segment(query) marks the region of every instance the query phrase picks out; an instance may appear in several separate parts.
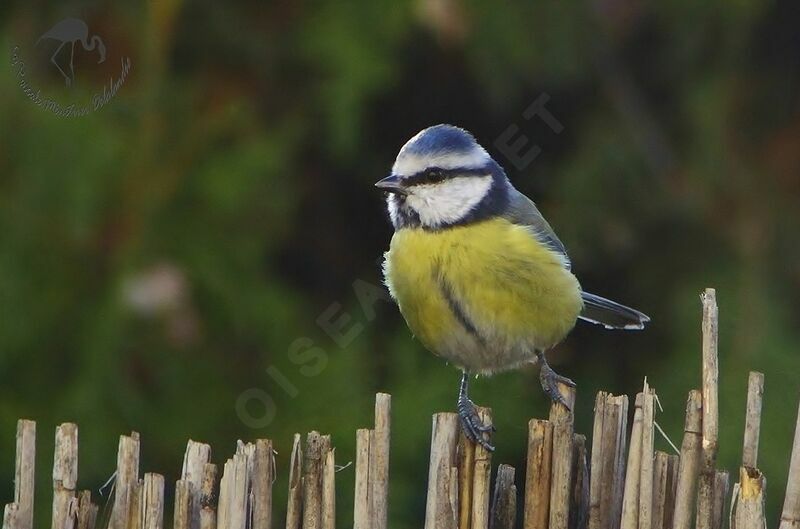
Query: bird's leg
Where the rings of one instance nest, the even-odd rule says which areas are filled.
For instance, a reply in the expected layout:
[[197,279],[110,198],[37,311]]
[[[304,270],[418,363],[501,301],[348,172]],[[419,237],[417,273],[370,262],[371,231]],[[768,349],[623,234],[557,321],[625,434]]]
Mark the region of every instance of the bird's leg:
[[61,68],[55,59],[58,54],[65,44],[65,42],[61,42],[63,43],[55,50],[54,54],[50,57],[50,62],[53,63],[65,79],[66,86],[70,86],[71,81],[69,77]]
[[482,435],[496,430],[491,424],[486,425],[482,422],[475,406],[468,396],[468,379],[469,375],[465,370],[462,374],[462,376],[457,404],[457,409],[465,436],[471,441],[479,444],[489,451],[494,451],[494,447]]
[[553,401],[564,405],[568,410],[570,407],[560,392],[558,386],[559,382],[572,387],[576,385],[573,381],[554,372],[547,362],[543,351],[537,351],[537,356],[540,367],[540,381],[545,394]]

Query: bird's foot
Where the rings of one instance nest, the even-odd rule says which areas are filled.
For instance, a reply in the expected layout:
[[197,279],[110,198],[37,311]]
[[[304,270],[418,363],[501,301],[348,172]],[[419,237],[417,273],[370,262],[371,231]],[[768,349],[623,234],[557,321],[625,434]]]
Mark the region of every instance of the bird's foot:
[[541,366],[540,373],[540,381],[544,392],[552,401],[562,404],[568,410],[570,410],[570,406],[564,398],[559,390],[559,382],[573,388],[577,385],[571,380],[554,372],[542,356],[540,359]]
[[488,451],[492,452],[496,449],[489,441],[484,438],[484,434],[490,434],[497,429],[492,425],[483,423],[473,402],[465,395],[460,395],[457,404],[457,408],[463,430],[467,439],[474,443],[479,444]]

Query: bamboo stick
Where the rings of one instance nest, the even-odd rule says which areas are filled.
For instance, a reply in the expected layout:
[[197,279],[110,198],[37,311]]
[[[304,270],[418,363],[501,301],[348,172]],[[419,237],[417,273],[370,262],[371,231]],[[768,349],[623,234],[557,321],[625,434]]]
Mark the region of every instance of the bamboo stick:
[[386,529],[388,516],[389,467],[391,425],[391,395],[384,393],[377,393],[375,400],[374,438],[376,442],[371,445],[371,458],[374,453],[374,467],[370,473],[370,480],[372,484],[372,501],[373,523],[374,529]]
[[18,506],[12,515],[19,529],[33,529],[35,470],[35,455],[36,425],[35,421],[20,419],[17,424],[15,477],[14,482],[14,502]]
[[516,525],[517,490],[515,484],[515,469],[508,465],[502,464],[498,466],[494,492],[492,501],[491,514],[489,529],[514,529]]
[[527,466],[525,490],[524,519],[524,529],[547,529],[549,522],[549,512],[552,452],[552,424],[546,420],[533,419],[529,421],[528,434]]
[[655,393],[645,380],[643,392],[642,409],[641,455],[639,493],[639,529],[652,529],[653,490],[653,476],[654,472],[653,465],[655,401]]
[[324,455],[324,460],[322,472],[322,520],[321,529],[335,529],[336,515],[335,480],[335,450],[330,447]]
[[21,529],[21,521],[19,518],[19,508],[18,504],[14,503],[9,503],[5,505],[4,511],[3,524],[3,529]]
[[301,438],[299,434],[294,434],[293,445],[290,460],[289,489],[287,505],[287,512],[286,529],[300,529],[302,520],[302,461],[303,457],[301,445]]
[[639,494],[641,474],[642,442],[642,412],[643,394],[639,392],[636,397],[633,423],[631,435],[623,498],[621,529],[637,529],[639,522]]
[[763,373],[751,371],[749,374],[747,399],[746,418],[743,447],[742,465],[752,468],[757,468],[757,463],[762,405],[764,386],[764,377]]
[[[472,504],[471,525],[472,529],[488,529],[489,519],[490,489],[491,467],[491,452],[479,444],[476,444],[474,454],[474,466],[472,488]],[[479,417],[482,424],[492,424],[492,416],[491,409],[482,407],[477,407]]]
[[425,525],[425,529],[453,529],[457,528],[458,510],[457,506],[458,498],[457,492],[458,479],[456,463],[456,451],[459,428],[459,420],[458,415],[451,413],[438,413],[433,416],[431,446]]
[[76,493],[78,465],[78,426],[72,423],[64,423],[57,427],[55,435],[55,447],[53,471],[53,490],[52,529],[73,529],[76,520],[73,504]]
[[130,495],[131,499],[129,512],[128,525],[128,529],[143,529],[143,518],[144,514],[143,509],[144,501],[143,497],[144,493],[144,480],[141,479],[132,484]]
[[272,529],[272,485],[275,478],[274,471],[275,465],[272,441],[265,439],[259,439],[255,441],[253,456],[253,466],[251,479],[252,493],[252,529]]
[[667,472],[666,497],[664,507],[664,517],[663,528],[668,529],[672,528],[674,524],[674,518],[679,466],[679,456],[671,453],[668,457]]
[[599,392],[596,398],[591,457],[592,478],[590,482],[589,529],[617,529],[620,521],[624,481],[626,442],[626,429],[628,402],[627,396],[614,396],[605,392]]
[[568,407],[556,402],[551,406],[549,419],[553,426],[550,502],[549,515],[549,529],[568,529],[572,476],[572,449],[574,428],[572,411],[575,406],[575,388],[559,382],[559,390]]
[[187,484],[188,505],[187,506],[187,529],[199,529],[200,521],[200,490],[202,483],[204,469],[204,465],[210,462],[211,447],[207,444],[189,440],[187,446],[184,457],[181,477]]
[[707,288],[701,296],[703,307],[702,333],[703,337],[703,380],[702,389],[703,393],[702,410],[702,462],[698,486],[697,511],[696,525],[698,529],[711,529],[713,521],[713,499],[718,441],[718,312],[714,289]]
[[687,401],[684,434],[679,463],[673,524],[673,529],[690,529],[692,519],[694,503],[696,498],[695,493],[701,453],[702,423],[702,394],[697,390],[691,390]]
[[780,522],[779,529],[795,529],[800,528],[800,408],[798,412],[793,445],[791,456],[785,497]]
[[588,525],[589,499],[589,469],[587,463],[586,450],[586,437],[581,434],[574,434],[573,439],[573,451],[572,472],[573,476],[571,506],[569,520],[569,529],[586,529]]
[[473,503],[472,499],[475,464],[475,457],[476,443],[471,442],[466,436],[462,429],[459,434],[459,441],[457,450],[458,472],[458,500],[459,512],[458,529],[471,529],[472,523],[472,507]]
[[114,501],[109,522],[109,529],[126,529],[130,518],[130,507],[133,486],[139,481],[139,462],[140,442],[138,432],[132,432],[130,436],[120,436],[118,449],[116,477],[114,488]]
[[324,458],[330,448],[330,436],[322,436],[319,432],[313,431],[306,435],[306,449],[304,453],[303,492],[303,529],[320,529],[322,524],[322,477]]
[[98,509],[97,505],[93,504],[91,500],[91,492],[88,490],[83,490],[78,494],[77,517],[76,529],[93,529],[95,524]]
[[143,485],[142,504],[142,529],[163,529],[164,497],[164,476],[154,473],[145,473]]
[[712,529],[722,529],[724,524],[726,500],[730,488],[729,473],[726,471],[718,470],[715,474],[713,502],[712,519]]
[[766,486],[766,480],[758,469],[747,467],[741,467],[739,482],[734,489],[734,496],[736,503],[732,510],[731,529],[766,529],[766,524],[764,505],[764,493]]
[[191,484],[187,481],[183,479],[176,481],[175,490],[174,510],[173,519],[173,529],[189,529],[191,512],[190,511],[190,488]]
[[653,479],[653,497],[652,520],[651,529],[665,529],[666,508],[667,492],[667,485],[669,470],[669,455],[661,451],[656,451],[654,456]]
[[358,429],[356,433],[356,469],[354,503],[354,529],[371,529],[372,525],[372,504],[370,496],[371,492],[369,470],[372,432],[368,429]]
[[200,495],[201,510],[200,513],[200,529],[216,529],[217,523],[216,500],[216,487],[217,465],[210,463],[205,463],[203,470],[203,478],[201,486]]

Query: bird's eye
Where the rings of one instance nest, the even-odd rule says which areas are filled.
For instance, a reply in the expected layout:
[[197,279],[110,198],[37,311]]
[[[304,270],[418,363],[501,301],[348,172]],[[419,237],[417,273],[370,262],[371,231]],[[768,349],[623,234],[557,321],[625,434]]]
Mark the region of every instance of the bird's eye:
[[441,170],[435,169],[431,169],[426,171],[425,175],[425,179],[427,182],[434,183],[439,182],[443,180],[445,175]]

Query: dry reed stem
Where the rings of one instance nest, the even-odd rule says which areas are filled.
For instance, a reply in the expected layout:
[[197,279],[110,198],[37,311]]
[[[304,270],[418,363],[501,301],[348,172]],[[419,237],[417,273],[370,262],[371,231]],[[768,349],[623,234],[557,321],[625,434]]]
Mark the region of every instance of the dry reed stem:
[[711,529],[713,522],[713,516],[715,469],[718,446],[718,320],[718,311],[714,289],[708,287],[701,295],[703,309],[702,332],[703,337],[702,350],[702,370],[703,374],[702,387],[702,461],[698,486],[696,528],[701,529]]
[[303,457],[301,445],[301,438],[299,434],[294,434],[293,445],[290,460],[289,489],[287,504],[286,529],[300,529],[302,520],[302,473]]
[[749,374],[747,399],[746,418],[743,445],[742,465],[748,467],[757,468],[757,463],[763,395],[764,387],[764,377],[763,373],[751,371]]
[[572,479],[572,492],[569,525],[569,529],[586,529],[588,525],[589,499],[590,495],[589,486],[589,470],[587,460],[586,437],[581,434],[574,434],[573,438]]
[[433,416],[431,446],[425,525],[425,529],[456,529],[458,514],[458,482],[456,454],[459,429],[459,419],[457,414],[451,413],[438,413]]
[[786,491],[779,529],[796,529],[800,528],[800,408],[798,412],[793,444],[787,481]]
[[34,494],[35,476],[35,457],[36,423],[33,421],[20,419],[17,424],[16,445],[16,456],[14,486],[14,502],[17,506],[12,515],[19,529],[33,529]]
[[143,483],[141,504],[142,510],[142,529],[163,529],[164,495],[164,476],[154,473],[145,473]]
[[701,453],[702,427],[702,393],[697,390],[691,390],[687,400],[684,433],[680,456],[678,473],[673,521],[673,529],[690,529],[696,497],[695,493]]
[[766,480],[758,469],[746,467],[741,467],[739,481],[734,488],[734,499],[735,505],[732,506],[731,529],[766,529],[766,524],[764,505],[764,493],[766,486]]
[[78,426],[72,423],[64,423],[57,427],[55,435],[55,447],[53,471],[53,488],[54,492],[52,510],[52,529],[72,529],[76,521],[76,511],[74,503],[77,485],[78,461]]
[[109,522],[109,529],[126,529],[130,518],[130,509],[133,488],[139,480],[139,464],[140,442],[138,432],[132,432],[130,436],[120,436],[118,448],[116,477],[114,488],[114,501]]
[[621,525],[621,529],[637,529],[639,521],[639,494],[641,474],[642,440],[642,413],[643,394],[638,392],[635,402],[635,407],[626,474],[623,499]]
[[528,431],[527,465],[525,489],[524,518],[523,525],[524,529],[547,529],[549,521],[549,512],[552,452],[552,424],[546,420],[533,419],[529,421]]
[[559,403],[552,403],[549,420],[553,427],[552,442],[552,453],[549,516],[549,529],[568,529],[572,478],[572,458],[573,450],[574,418],[572,412],[575,406],[575,388],[559,382],[559,391],[569,408]]
[[516,523],[517,489],[515,483],[515,469],[508,465],[502,464],[498,466],[494,492],[492,501],[491,514],[489,529],[515,529]]
[[369,471],[371,458],[370,456],[372,435],[370,429],[359,429],[356,433],[356,458],[354,508],[354,529],[371,529],[372,525],[372,509],[370,479]]
[[[479,444],[476,444],[474,452],[474,465],[472,487],[472,502],[471,525],[471,529],[488,529],[489,517],[490,491],[491,467],[491,452]],[[478,414],[482,424],[492,424],[492,416],[491,409],[482,407],[477,407]]]
[[272,497],[273,493],[272,488],[275,477],[274,473],[275,465],[272,441],[268,439],[257,439],[254,445],[251,481],[252,495],[252,529],[272,529],[272,512],[273,502]]
[[374,469],[370,473],[370,480],[372,484],[372,501],[373,523],[374,529],[386,529],[388,521],[389,464],[391,437],[391,395],[384,393],[377,393],[375,399],[375,417],[374,432],[375,444],[370,446],[375,455],[373,459],[375,464]]

